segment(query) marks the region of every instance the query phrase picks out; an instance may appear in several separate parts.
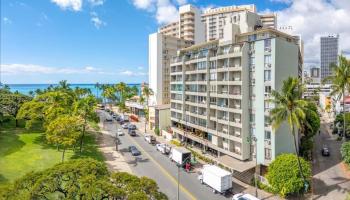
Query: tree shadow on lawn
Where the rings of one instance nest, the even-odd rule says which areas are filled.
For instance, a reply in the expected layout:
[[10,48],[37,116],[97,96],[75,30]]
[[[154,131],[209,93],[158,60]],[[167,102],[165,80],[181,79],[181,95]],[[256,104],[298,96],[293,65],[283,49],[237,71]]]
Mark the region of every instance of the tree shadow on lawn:
[[20,140],[18,134],[20,134],[20,130],[15,128],[11,129],[8,129],[0,131],[0,157],[3,157],[16,152],[20,150],[25,144],[24,142]]
[[81,154],[79,150],[80,148],[80,143],[78,142],[74,152],[74,154],[72,157],[72,159],[83,158],[91,158],[95,159],[99,161],[104,161],[105,159],[102,153],[99,151],[97,142],[94,135],[90,133],[87,133],[84,138],[84,139],[82,151]]

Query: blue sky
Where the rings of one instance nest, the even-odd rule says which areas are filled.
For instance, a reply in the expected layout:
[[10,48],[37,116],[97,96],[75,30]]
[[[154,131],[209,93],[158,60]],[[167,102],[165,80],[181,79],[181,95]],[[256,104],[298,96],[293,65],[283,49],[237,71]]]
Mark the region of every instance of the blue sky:
[[257,5],[259,11],[269,10],[274,11],[288,11],[295,3],[291,0],[257,0],[253,1],[241,0],[222,0],[218,1],[200,0],[34,0],[1,0],[1,63],[1,83],[54,83],[64,79],[72,83],[93,83],[97,82],[112,83],[123,81],[129,83],[137,83],[148,80],[148,35],[156,31],[158,26],[169,19],[171,13],[161,13],[160,6],[175,8],[184,3],[191,3],[199,7],[236,5],[253,3]]

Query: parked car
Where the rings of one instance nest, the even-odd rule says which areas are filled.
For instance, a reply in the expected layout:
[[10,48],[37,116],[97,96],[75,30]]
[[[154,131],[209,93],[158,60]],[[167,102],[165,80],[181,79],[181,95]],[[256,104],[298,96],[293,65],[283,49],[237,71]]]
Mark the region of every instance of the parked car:
[[116,114],[112,114],[112,116],[115,120],[116,119],[118,115]]
[[113,121],[112,117],[108,116],[107,116],[105,120],[107,122],[112,122]]
[[147,134],[144,136],[145,141],[146,141],[150,144],[155,144],[156,143],[156,139],[153,135]]
[[238,193],[239,194],[235,194],[232,198],[232,200],[261,200],[257,198],[252,195],[248,194]]
[[323,146],[322,151],[321,149],[322,156],[330,156],[329,148],[327,146]]
[[117,129],[117,136],[123,136],[124,134],[125,133],[121,130],[123,129]]
[[136,131],[131,129],[128,129],[128,134],[131,136],[136,136]]
[[124,129],[128,129],[128,123],[124,123],[123,125],[122,123],[122,128]]
[[136,125],[130,123],[128,126],[128,129],[136,130]]
[[134,156],[138,156],[142,154],[141,153],[135,146],[129,146],[128,148],[130,153]]
[[171,150],[171,147],[168,145],[164,143],[159,143],[161,144],[156,144],[156,150],[161,152],[163,154],[169,154]]

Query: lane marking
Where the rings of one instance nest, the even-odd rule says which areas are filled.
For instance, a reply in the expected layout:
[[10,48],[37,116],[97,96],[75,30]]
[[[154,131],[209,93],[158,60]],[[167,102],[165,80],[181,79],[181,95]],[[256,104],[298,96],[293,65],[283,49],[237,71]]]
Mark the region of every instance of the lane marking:
[[[149,154],[145,151],[145,149],[141,147],[135,139],[128,135],[129,138],[134,142],[136,146],[143,150],[143,151],[149,159],[153,161],[161,170],[175,185],[177,188],[178,181],[164,168]],[[179,185],[180,189],[181,190],[189,196],[191,200],[196,200],[196,199],[193,194],[189,191],[180,183]]]

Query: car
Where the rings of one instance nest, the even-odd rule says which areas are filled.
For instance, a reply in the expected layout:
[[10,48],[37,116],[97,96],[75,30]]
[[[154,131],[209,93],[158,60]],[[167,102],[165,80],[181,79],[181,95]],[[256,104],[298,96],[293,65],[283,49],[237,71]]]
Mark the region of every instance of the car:
[[241,193],[237,193],[239,194],[235,194],[232,198],[232,200],[261,200],[259,199],[258,198],[253,196],[253,195]]
[[122,128],[124,129],[128,129],[128,123],[124,123],[123,125],[122,123]]
[[329,148],[327,146],[323,146],[322,151],[321,149],[322,156],[330,156]]
[[129,146],[128,148],[130,153],[134,156],[138,156],[142,154],[141,153],[135,146]]
[[125,133],[121,130],[123,129],[117,129],[117,136],[123,136],[124,134]]
[[117,115],[116,114],[112,114],[112,116],[115,120],[117,117]]
[[145,141],[146,141],[150,144],[155,144],[156,143],[156,139],[153,135],[147,134],[144,136]]
[[108,122],[112,122],[114,120],[112,118],[108,116],[109,117],[106,117],[105,121]]
[[136,125],[132,124],[129,124],[128,127],[128,129],[136,130]]
[[156,150],[159,151],[163,154],[169,154],[171,150],[171,147],[168,145],[164,143],[158,143],[160,144],[156,144]]
[[136,131],[131,129],[128,129],[128,134],[131,136],[136,136]]

